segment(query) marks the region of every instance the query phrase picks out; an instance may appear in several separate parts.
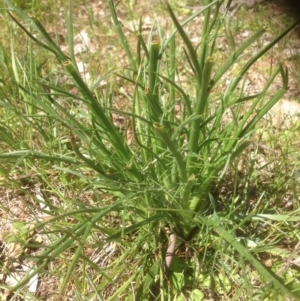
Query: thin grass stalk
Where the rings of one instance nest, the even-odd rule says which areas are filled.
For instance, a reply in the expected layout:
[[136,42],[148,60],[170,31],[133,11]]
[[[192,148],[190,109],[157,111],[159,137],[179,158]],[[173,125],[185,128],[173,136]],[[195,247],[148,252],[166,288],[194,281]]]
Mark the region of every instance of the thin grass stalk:
[[240,133],[240,137],[241,136],[245,135],[245,133],[254,128],[254,127],[260,119],[261,120],[264,115],[281,99],[288,90],[288,88],[283,88],[279,90],[270,100],[259,112],[247,125]]
[[190,210],[190,203],[191,193],[193,186],[195,182],[195,175],[193,174],[191,175],[190,175],[184,188],[182,198],[182,206],[184,210]]
[[170,138],[168,134],[162,124],[158,123],[154,123],[153,126],[158,132],[161,136],[168,147],[174,156],[177,162],[180,176],[182,184],[187,182],[187,176],[185,163],[183,158],[179,151],[178,151],[176,146]]
[[[54,246],[50,247],[39,255],[40,261],[43,261],[43,263],[39,265],[36,269],[27,276],[22,279],[17,285],[12,288],[13,291],[15,291],[26,284],[32,277],[40,272],[45,268],[46,268],[49,263],[56,258],[63,252],[71,246],[74,242],[74,238],[78,238],[80,241],[80,238],[86,230],[86,221],[80,222],[72,228],[72,236],[70,237],[66,234],[57,241]],[[142,192],[136,193],[130,193],[112,205],[107,207],[108,208],[103,209],[98,213],[93,216],[89,221],[89,225],[93,225],[110,212],[116,210],[120,209],[121,206],[126,200],[134,198],[136,196],[141,194]],[[61,216],[58,216],[57,219],[61,219]],[[38,226],[38,227],[42,227],[43,223]],[[49,221],[44,223],[45,225],[49,223]],[[118,238],[116,235],[114,238],[114,240]],[[84,212],[88,211],[88,209],[85,209]],[[71,213],[67,213],[68,215]]]
[[[137,143],[142,147],[144,160],[144,164],[147,164],[154,179],[157,179],[157,176],[154,165],[149,162],[156,157],[159,161],[157,143],[162,147],[161,143],[154,138],[151,138],[152,132],[152,124],[153,120],[158,120],[162,113],[158,100],[158,95],[154,95],[149,90],[149,85],[154,91],[156,88],[156,94],[158,94],[157,79],[158,58],[157,53],[159,50],[160,45],[158,40],[154,40],[155,44],[150,46],[150,50],[149,52],[144,41],[142,35],[139,35],[138,45],[141,45],[144,50],[146,55],[149,60],[148,71],[148,86],[144,90],[142,94],[139,90],[138,86],[142,87],[145,81],[145,73],[144,78],[141,76],[142,72],[143,61],[141,61],[138,70],[137,79],[133,82],[135,86],[133,113],[133,123],[134,135]],[[145,112],[141,110],[140,98],[143,104],[147,107],[146,113],[150,123],[140,122],[142,121],[140,117]],[[138,117],[137,126],[138,132],[135,131],[135,125],[136,117]],[[140,46],[138,46],[138,51],[141,51]],[[134,114],[136,110],[137,114]]]
[[81,254],[84,249],[85,244],[87,239],[90,234],[92,228],[92,224],[89,222],[87,222],[86,228],[83,235],[80,238],[78,242],[79,245],[78,246],[76,250],[72,260],[67,271],[65,276],[63,277],[63,281],[60,288],[60,293],[62,296],[65,291],[67,285],[75,268],[76,264],[78,264],[78,260],[81,255]]
[[11,3],[9,0],[3,0],[3,3],[8,7],[20,17],[28,22],[28,24],[40,32],[43,37],[46,41],[48,45],[45,44],[39,41],[39,39],[35,38],[23,25],[14,18],[10,12],[7,12],[10,16],[27,35],[39,45],[44,48],[56,55],[60,62],[62,62],[67,59],[69,58],[63,54],[60,49],[54,42],[47,32],[41,24],[36,18],[32,17],[33,18],[30,17]]
[[[113,125],[111,120],[107,118],[103,110],[94,98],[91,92],[76,71],[77,68],[72,65],[69,61],[63,61],[63,64],[66,70],[77,84],[81,90],[84,95],[89,99],[93,109],[97,116],[97,113],[110,134],[110,138],[112,141],[116,150],[127,162],[131,160],[130,150],[125,145],[123,138]],[[67,58],[56,45],[41,24],[34,18],[30,18],[10,4],[22,17],[31,21],[46,40],[48,44],[47,49],[54,53],[61,62]],[[18,21],[13,18],[30,37],[36,40]],[[46,45],[42,45],[40,43],[38,44],[43,47]]]
[[[102,166],[109,166],[109,162],[112,167],[111,169],[115,168],[115,170],[119,170],[124,167],[122,163],[121,165],[120,163],[113,160],[112,155],[111,149],[107,146],[103,140],[101,128],[97,126],[96,122],[92,119],[92,130],[84,131],[86,132],[87,140],[86,142],[93,146],[94,147],[91,151],[91,153],[97,157],[110,158],[105,162],[98,162],[101,160],[97,160],[97,164],[101,165]],[[88,136],[92,133],[92,137]]]
[[[165,301],[165,283],[164,285],[165,280],[165,276],[164,271],[162,267],[160,267],[159,274],[159,282],[160,286],[159,284],[160,290],[160,299],[161,301]],[[160,257],[163,258],[162,251],[160,247]]]
[[[33,36],[29,31],[8,12],[8,13],[14,22],[31,38],[36,44],[45,49],[49,51],[56,56],[59,62],[61,63],[64,61],[69,59],[69,57],[63,54],[59,48],[55,47],[53,47],[53,43],[56,47],[56,45],[50,37],[51,41],[49,41],[49,45],[47,45],[43,43],[38,39]],[[29,18],[26,14],[24,19],[29,21],[30,24],[34,24],[34,22],[32,18]],[[40,27],[42,27],[43,28],[41,24],[39,23],[39,27],[34,28],[39,31]],[[45,31],[44,28],[43,31]],[[4,1],[6,0],[2,0]]]
[[[14,78],[15,81],[19,84],[20,84],[20,80],[17,68],[16,59],[15,55],[14,54],[14,39],[10,37],[10,43],[11,59],[11,63],[12,71]],[[10,36],[12,37],[13,33],[12,27],[10,26],[9,25],[10,31]]]
[[225,14],[227,15],[228,11],[229,12],[231,4],[233,0],[228,0],[226,4],[226,5],[224,13]]
[[[141,153],[143,164],[146,165],[152,155],[156,156],[150,149],[146,147],[146,135],[142,134],[144,130],[145,127],[149,128],[150,127],[146,124],[141,122],[141,120],[136,121],[136,115],[140,116],[141,112],[141,111],[138,94],[140,93],[137,88],[136,88],[134,92],[133,99],[133,105],[132,124],[133,132],[135,141],[140,148],[141,149]],[[149,167],[153,170],[152,175],[156,174],[155,173],[152,166]],[[137,114],[135,114],[135,110],[137,110]],[[154,179],[156,178],[155,176]]]
[[[286,92],[289,87],[285,86],[279,90],[271,99],[271,100],[267,102],[255,117],[245,126],[246,123],[253,112],[254,112],[256,105],[261,98],[261,96],[257,98],[251,106],[251,107],[244,116],[242,120],[238,124],[238,128],[233,137],[232,143],[230,142],[224,147],[225,152],[231,150],[236,142],[234,140],[237,140],[243,137],[251,130],[252,130],[257,123],[276,103]],[[265,85],[261,95],[264,95],[270,86],[273,82],[278,73],[281,71],[280,66],[273,74]],[[287,77],[286,73],[283,72],[282,75],[285,83],[286,81],[285,77]]]
[[250,60],[245,64],[240,72],[236,78],[230,85],[230,87],[229,91],[234,91],[240,81],[252,65],[268,51],[288,34],[296,25],[300,23],[300,19],[295,22],[289,27],[281,34],[278,36],[271,42],[262,49],[256,54],[252,56]]
[[208,42],[212,41],[211,45],[208,50],[207,53],[208,56],[213,56],[215,52],[215,46],[217,38],[219,34],[219,31],[221,27],[221,24],[223,24],[225,20],[226,12],[225,12],[223,17],[221,19],[220,16],[220,8],[222,4],[224,1],[222,0],[216,4],[213,16],[211,21],[210,22],[209,26],[208,33],[212,33],[212,37],[210,38]]
[[57,56],[60,60],[60,61],[64,60],[66,56],[64,55],[59,46],[58,47],[46,30],[37,18],[33,16],[30,19],[33,23],[34,24],[36,29],[39,31],[43,38],[47,43],[49,47],[53,49],[58,56]]
[[88,166],[92,169],[94,170],[104,178],[108,179],[106,180],[115,181],[117,178],[118,180],[121,179],[116,176],[110,176],[109,173],[109,169],[107,166],[106,169],[105,169],[93,160],[89,159],[80,152],[78,147],[76,143],[75,144],[75,140],[74,136],[71,136],[71,143],[74,151],[79,158]]
[[117,300],[119,296],[127,294],[128,290],[129,290],[128,287],[137,280],[135,280],[136,276],[136,273],[133,273],[126,281],[122,283],[121,287],[120,287],[112,294],[105,300],[108,301],[112,301]]
[[[138,41],[140,45],[144,51],[145,55],[148,61],[149,59],[149,52],[146,44],[141,33],[142,31],[141,27],[140,30],[137,34],[138,40]],[[137,66],[139,66],[138,64]]]
[[[247,141],[241,144],[236,150],[231,153],[224,151],[221,157],[217,161],[209,170],[204,180],[201,184],[190,205],[190,209],[196,212],[204,212],[207,206],[208,201],[207,196],[212,182],[217,179],[219,174],[223,168],[225,172],[229,163],[246,148],[249,146],[249,142]],[[239,140],[235,140],[235,145],[236,145]],[[232,145],[230,151],[235,147]]]
[[[23,117],[23,114],[20,114],[21,118],[35,127],[33,120],[29,116],[33,116],[33,104],[30,96],[31,92],[22,88],[23,87],[22,85],[29,87],[27,78],[26,77],[26,71],[21,65],[19,61],[15,56],[14,45],[13,38],[11,38],[11,61],[14,78],[14,80],[17,84],[18,88],[18,91],[25,101],[24,102],[24,107],[26,111],[26,117]],[[15,105],[12,106],[15,107]]]
[[61,155],[62,154],[52,155],[52,156],[45,153],[39,151],[29,150],[23,150],[21,151],[15,151],[7,153],[1,153],[0,156],[1,159],[15,159],[24,158],[32,160],[35,159],[39,159],[48,161],[53,162],[62,162],[74,164],[78,162],[73,158]]
[[[189,67],[194,75],[195,73],[196,75],[196,72],[195,67],[194,67],[192,62],[190,58],[186,49],[184,47],[183,49],[183,53],[184,51],[185,58]],[[199,88],[198,84],[197,87],[197,88]],[[199,89],[197,89],[197,90],[198,91]]]
[[[208,57],[205,63],[203,70],[202,79],[202,83],[199,97],[197,101],[195,110],[197,115],[202,115],[206,116],[207,114],[208,101],[208,97],[211,87],[210,88],[211,75],[212,67],[215,61],[213,57]],[[200,121],[199,124],[200,126]]]
[[[49,90],[54,90],[50,92],[39,93],[41,94],[39,95],[48,95],[46,96],[51,95],[55,96],[60,97],[60,96],[67,97],[77,100],[84,103],[88,103],[86,99],[85,99],[81,96],[72,94],[72,93],[65,90],[49,83],[41,79],[41,80],[37,82],[40,86],[41,85],[44,90],[44,91]],[[58,93],[54,93],[53,91],[57,92]]]
[[[167,77],[160,74],[159,73],[159,77],[163,79],[171,85],[181,94],[185,104],[185,108],[187,112],[187,115],[190,116],[193,114],[191,102],[189,97],[180,86],[175,83],[176,82],[172,80]],[[184,121],[184,118],[183,119]]]
[[140,17],[139,24],[138,32],[136,34],[137,38],[137,42],[136,55],[136,64],[137,68],[140,68],[142,60],[141,49],[143,41],[141,33],[142,31],[142,20]]
[[[159,133],[153,131],[151,127],[147,127],[147,134],[146,134],[148,138],[147,143],[147,148],[150,149],[159,157],[161,154],[165,149],[166,148],[164,142],[161,138],[160,135],[156,135]],[[150,120],[152,120],[158,123],[160,114],[162,112],[158,102],[155,101],[157,101],[157,97],[152,95],[148,88],[144,91],[144,93],[147,101],[146,105],[147,105],[146,110],[149,114],[148,113]]]
[[[96,297],[97,297],[98,301],[104,301],[101,296],[96,285],[89,275],[90,274],[86,273],[86,277],[88,281],[88,282],[91,286],[94,292]],[[80,297],[81,296],[78,296],[78,300]]]
[[[105,127],[110,135],[110,138],[113,143],[115,148],[117,151],[126,162],[130,161],[132,157],[131,153],[129,149],[124,142],[123,138],[113,125],[111,120],[108,119],[103,110],[94,98],[91,92],[83,81],[79,75],[76,70],[77,68],[72,65],[69,60],[65,61],[66,57],[56,45],[43,27],[38,20],[34,18],[30,18],[10,4],[10,7],[13,7],[14,11],[16,11],[24,18],[32,21],[35,26],[41,34],[48,44],[47,49],[54,53],[56,55],[60,62],[62,62],[67,72],[71,76],[82,92],[89,100],[92,108],[95,114],[99,116]],[[36,40],[21,24],[14,19],[25,31],[30,37]],[[40,46],[44,47],[45,45],[39,43]]]
[[[215,0],[205,6],[199,10],[197,11],[184,21],[180,24],[181,27],[185,27],[183,26],[189,23],[198,16],[208,9],[213,6],[221,0]],[[162,55],[165,51],[174,35],[178,32],[177,26],[176,25],[176,29],[173,30],[166,41],[163,45],[160,52],[160,58]]]
[[[175,87],[170,82],[174,83],[175,81],[176,65],[176,42],[175,35],[170,41],[170,47],[169,56],[170,56],[169,60],[170,60],[168,73],[168,79],[170,79],[170,81],[165,81],[170,83],[169,84],[169,101],[168,105],[170,109],[168,117],[169,122],[175,122],[175,110],[176,106],[175,95]],[[177,167],[176,160],[173,160],[173,162],[171,172],[171,182],[174,183],[178,182],[179,178],[178,180]],[[174,131],[172,128],[172,132]],[[171,140],[173,140],[172,137]]]
[[[28,47],[29,57],[29,83],[31,83],[36,79],[37,73],[37,64],[34,53],[33,47],[32,43],[33,44],[31,39],[29,39],[28,43],[29,43]],[[35,111],[32,106],[32,115],[36,114],[36,111]]]
[[[62,106],[53,98],[53,94],[46,95],[50,103],[58,109],[65,117],[65,118],[62,117],[58,114],[54,114],[56,115],[50,113],[55,119],[60,121],[64,125],[73,131],[80,140],[87,142],[85,132],[87,132],[87,129],[70,114],[68,110],[67,110]],[[46,109],[45,112],[47,113],[48,109],[52,109],[53,108],[47,105],[42,106]]]
[[201,87],[201,67],[198,61],[197,54],[190,40],[186,34],[184,30],[178,21],[170,5],[168,4],[167,3],[167,8],[174,24],[176,27],[188,50],[195,73],[195,78],[197,82],[197,86]]
[[[170,53],[169,51],[170,59],[169,73],[168,77],[170,80],[170,82],[175,82],[176,61],[176,42],[175,35],[170,41]],[[174,122],[175,120],[175,104],[176,106],[175,99],[175,87],[171,84],[169,82],[169,105],[171,109],[170,113],[169,114],[169,121]]]
[[[42,98],[35,95],[20,85],[18,85],[19,89],[23,92],[23,95],[26,94],[32,99],[31,103],[37,104],[46,114],[49,118],[49,122],[52,122],[54,119],[61,122],[67,128],[72,127],[79,137],[84,138],[81,132],[84,132],[85,128],[83,128],[81,124],[75,119],[63,108],[49,95],[46,96],[50,100],[51,105]],[[27,117],[20,113],[19,114],[26,122],[31,123],[34,128],[37,128],[38,132],[41,134],[45,141],[49,140],[48,136],[42,128],[37,125],[32,123]],[[55,111],[52,105],[54,105],[68,117],[67,119],[63,117]]]
[[106,242],[114,241],[117,239],[122,239],[122,238],[125,234],[129,234],[140,229],[140,228],[144,226],[149,225],[153,222],[157,223],[159,221],[162,219],[169,217],[168,215],[157,214],[146,218],[141,222],[139,222],[133,225],[127,227],[110,236],[106,239]]
[[[226,19],[224,24],[225,24],[224,28],[225,30],[226,36],[228,40],[228,43],[232,53],[232,57],[235,54],[236,50],[236,44],[234,38],[234,37],[230,28],[230,20]],[[243,42],[241,46],[245,45],[244,44]],[[228,68],[224,70],[226,71]],[[215,73],[215,74],[216,75],[218,72]],[[251,35],[250,39],[252,37]],[[228,61],[229,57],[227,60]],[[226,63],[223,65],[224,66]],[[218,71],[220,71],[219,69]]]
[[72,11],[73,9],[72,4],[72,0],[71,0],[67,1],[70,3],[67,4],[65,0],[64,2],[65,6],[64,8],[65,14],[65,18],[67,25],[67,34],[68,44],[70,56],[73,66],[77,67],[76,68],[76,71],[78,71],[74,51],[74,43],[73,24],[73,16]]
[[[213,58],[209,57],[206,62],[203,72],[202,80],[202,85],[200,91],[199,97],[196,104],[195,113],[196,115],[205,116],[205,112],[208,104],[208,97],[211,73],[212,67],[214,62]],[[189,143],[188,150],[193,154],[197,152],[199,142],[200,132],[200,126],[204,119],[194,119],[191,125],[191,129],[189,135]],[[196,159],[195,156],[188,156],[187,161],[188,176],[194,173],[194,169],[193,165]]]
[[265,280],[269,281],[273,284],[275,288],[282,292],[285,296],[288,296],[296,300],[300,298],[296,295],[287,288],[278,277],[276,277],[270,272],[251,254],[247,248],[246,248],[241,244],[227,231],[222,227],[212,220],[211,221],[214,232],[215,232],[228,243],[233,246],[235,250],[239,252],[241,256],[245,257],[247,260],[249,262],[254,266],[261,276],[263,276]]
[[[53,248],[48,248],[48,250],[44,252],[39,256],[43,262],[39,265],[37,267],[34,271],[32,271],[20,281],[17,285],[12,288],[12,291],[16,291],[30,281],[31,278],[42,271],[42,270],[46,268],[49,263],[60,255],[60,254],[74,243],[74,239],[73,238],[69,238],[67,237],[69,236],[65,235],[57,242],[57,245],[52,247]],[[80,231],[76,233],[80,238],[81,233]],[[61,243],[65,240],[67,240],[63,243]],[[50,253],[53,252],[52,254]]]
[[127,55],[130,64],[132,68],[135,68],[135,60],[134,60],[132,52],[129,46],[128,40],[126,38],[124,34],[120,23],[116,13],[115,6],[113,2],[113,0],[109,0],[109,6],[111,14],[112,19],[117,31],[119,36]]
[[115,149],[127,163],[132,159],[132,155],[126,144],[124,143],[124,139],[108,117],[101,106],[94,97],[92,93],[79,75],[70,60],[64,63],[65,70],[69,73],[84,95],[89,99],[91,108],[96,116],[98,116],[102,123],[104,127],[107,131],[110,136],[109,137],[113,144]]
[[185,119],[178,125],[171,138],[173,141],[177,139],[178,139],[178,137],[187,125],[191,123],[195,120],[199,119],[203,119],[203,116],[199,115],[191,114],[193,115],[189,115],[189,117]]
[[[143,169],[149,169],[152,177],[157,182],[157,174],[155,170],[155,165],[150,161],[155,160],[159,161],[158,152],[156,142],[154,138],[154,143],[152,143],[152,123],[148,120],[140,117],[143,115],[142,109],[140,104],[140,100],[142,97],[142,103],[147,105],[146,96],[142,93],[137,88],[134,97],[134,102],[133,109],[137,109],[137,114],[132,114],[133,126],[134,135],[137,143],[140,145],[144,155],[143,163],[146,167]],[[137,120],[137,132],[135,129],[135,120]]]
[[206,208],[208,202],[207,195],[209,191],[212,181],[216,179],[218,177],[217,176],[224,166],[225,158],[221,159],[223,160],[219,160],[218,164],[211,168],[211,171],[208,172],[204,180],[200,185],[199,189],[198,190],[194,195],[191,201],[190,202],[189,209],[194,212],[198,212],[203,213],[203,212]]
[[159,40],[153,39],[150,48],[149,56],[148,75],[148,85],[147,89],[148,101],[150,102],[149,106],[151,110],[151,115],[150,121],[152,119],[157,122],[161,120],[160,119],[162,115],[162,110],[159,103],[159,99],[158,78],[157,74],[158,72],[159,54],[160,44]]
[[225,62],[222,66],[220,66],[214,75],[212,79],[212,85],[213,85],[219,81],[219,80],[229,69],[239,58],[242,53],[252,44],[255,42],[265,33],[265,29],[262,29],[252,35],[235,50],[232,53]]
[[[80,292],[81,292],[80,296],[81,294],[82,296],[82,292],[86,290],[87,286],[87,278],[88,272],[87,270],[88,266],[86,261],[84,257],[85,256],[81,256],[82,268],[82,279],[80,285],[76,285],[76,290]],[[81,298],[79,296],[77,297]]]
[[[205,62],[207,58],[207,56],[209,52],[209,48],[208,37],[210,33],[208,30],[209,30],[210,24],[211,7],[208,7],[206,11],[205,12],[202,31],[200,32],[202,33],[200,45],[199,54],[199,58],[200,74],[202,74],[202,72],[200,71],[204,70]],[[199,82],[199,87],[202,87],[201,82]]]

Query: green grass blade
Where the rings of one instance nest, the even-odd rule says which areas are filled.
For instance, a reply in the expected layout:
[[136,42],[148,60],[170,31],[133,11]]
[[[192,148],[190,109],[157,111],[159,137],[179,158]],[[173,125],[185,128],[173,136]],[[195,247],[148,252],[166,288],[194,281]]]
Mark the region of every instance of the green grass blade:
[[200,87],[201,85],[201,69],[198,61],[197,54],[190,40],[186,34],[183,28],[178,21],[170,5],[168,4],[167,3],[167,8],[174,24],[175,25],[187,48],[193,65],[197,82]]
[[74,51],[74,44],[73,25],[73,19],[72,8],[73,10],[72,4],[72,0],[69,0],[69,1],[68,5],[65,5],[64,9],[65,13],[65,17],[67,25],[67,34],[69,51],[72,63],[74,64],[72,65],[77,67],[76,62]]
[[[180,24],[181,27],[183,27],[205,11],[211,7],[217,4],[221,0],[215,0],[205,6],[197,11]],[[166,50],[166,49],[170,43],[171,40],[176,33],[177,33],[178,29],[177,28],[173,30],[163,45],[160,52],[160,58],[162,55]]]
[[24,150],[20,151],[16,151],[5,153],[0,153],[0,159],[8,160],[11,159],[27,158],[28,159],[39,159],[48,161],[53,162],[55,162],[76,163],[77,161],[73,158],[59,154],[48,155],[48,154],[39,151],[29,150]]
[[78,242],[79,244],[78,246],[71,262],[65,276],[63,278],[63,283],[61,284],[60,291],[60,295],[64,295],[63,294],[74,270],[76,265],[78,264],[79,257],[80,257],[85,245],[87,239],[90,234],[92,228],[92,224],[88,222],[87,223],[86,228],[84,233]]
[[253,64],[282,39],[299,23],[300,23],[300,19],[299,19],[290,26],[282,33],[276,37],[273,41],[260,50],[259,50],[257,54],[253,55],[249,61],[245,64],[240,72],[236,78],[231,84],[229,90],[231,91],[235,90],[238,84],[243,77]]
[[109,6],[112,18],[117,31],[119,36],[127,55],[130,64],[132,68],[135,68],[135,60],[134,60],[132,52],[130,48],[129,43],[124,34],[116,13],[115,6],[112,0],[109,0]]
[[264,277],[265,281],[271,282],[275,288],[279,290],[284,296],[288,296],[296,300],[299,300],[300,296],[294,293],[287,287],[282,283],[282,280],[277,277],[272,273],[268,271],[268,269],[261,264],[249,251],[249,250],[242,245],[227,231],[222,227],[221,227],[216,223],[210,221],[213,227],[215,232],[228,243],[242,256],[249,262],[253,265],[262,277]]
[[265,32],[264,28],[250,37],[237,48],[230,56],[214,75],[212,79],[212,85],[213,85],[219,81],[219,80],[229,69],[239,58],[242,53],[252,44],[258,40]]
[[174,156],[177,162],[181,180],[182,183],[186,183],[187,182],[187,178],[186,167],[183,157],[177,149],[177,148],[169,136],[166,130],[161,123],[154,123],[153,126],[158,132],[161,136],[168,147]]

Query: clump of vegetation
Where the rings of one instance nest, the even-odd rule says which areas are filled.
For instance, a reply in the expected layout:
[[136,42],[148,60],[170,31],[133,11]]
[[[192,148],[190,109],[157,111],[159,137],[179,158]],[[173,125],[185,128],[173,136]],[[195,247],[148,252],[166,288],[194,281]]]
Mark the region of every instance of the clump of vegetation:
[[[268,212],[264,203],[269,196],[261,194],[255,205],[242,203],[240,197],[220,199],[215,189],[233,176],[229,166],[250,146],[257,125],[288,89],[288,71],[281,65],[274,69],[261,91],[252,94],[246,93],[243,83],[249,69],[297,24],[292,25],[284,32],[251,56],[223,90],[224,77],[240,61],[242,56],[264,33],[263,29],[250,36],[238,46],[226,24],[226,11],[221,10],[222,1],[213,1],[180,23],[169,4],[165,5],[174,26],[173,31],[165,36],[159,24],[154,24],[147,41],[142,34],[142,19],[138,27],[135,51],[123,32],[113,0],[109,1],[112,19],[129,61],[122,74],[116,74],[130,89],[125,111],[116,108],[117,96],[111,85],[99,90],[97,84],[89,85],[80,76],[74,52],[73,42],[72,13],[66,14],[70,55],[64,53],[37,18],[28,15],[8,1],[4,0],[9,16],[31,39],[26,57],[21,63],[12,53],[11,57],[2,49],[1,63],[7,70],[6,76],[1,79],[1,113],[4,117],[1,126],[1,148],[0,159],[8,163],[4,173],[7,178],[12,170],[25,169],[34,172],[36,181],[45,192],[44,198],[34,197],[34,227],[22,225],[22,239],[16,240],[16,234],[5,240],[23,245],[24,258],[30,267],[23,278],[10,289],[20,295],[29,294],[24,287],[35,275],[55,275],[60,277],[59,295],[64,296],[72,282],[72,293],[82,300],[167,300],[205,300],[208,296],[233,300],[276,300],[278,295],[297,298],[297,285],[286,272],[281,279],[263,265],[260,256],[270,251],[276,240],[263,238],[261,229],[266,222],[298,220],[290,214]],[[52,76],[45,74],[47,62],[34,55],[40,49],[55,57],[60,71],[65,76],[55,83]],[[204,15],[201,41],[195,46],[185,31],[185,26],[200,15]],[[217,44],[225,26],[231,49],[227,58],[219,64]],[[277,77],[281,77],[281,88],[268,92]],[[190,76],[187,82],[181,82],[182,65]],[[115,121],[119,118],[126,121],[125,129],[120,129]],[[89,193],[87,199],[75,196],[79,191]],[[74,192],[70,198],[62,191],[67,188]],[[42,243],[30,238],[35,235],[44,238]],[[239,170],[246,175],[252,170]],[[11,267],[7,262],[5,268],[10,271]]]

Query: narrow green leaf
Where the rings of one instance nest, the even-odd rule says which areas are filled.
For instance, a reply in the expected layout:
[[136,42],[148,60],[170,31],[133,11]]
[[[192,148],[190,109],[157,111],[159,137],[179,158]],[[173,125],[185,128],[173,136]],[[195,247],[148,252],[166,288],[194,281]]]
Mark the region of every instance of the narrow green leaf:
[[196,74],[195,74],[198,85],[202,86],[201,85],[201,69],[198,61],[197,54],[190,40],[186,34],[183,28],[178,21],[170,5],[168,4],[167,3],[167,8],[172,19],[174,24],[176,27],[183,40],[185,45],[186,45]]
[[299,296],[293,293],[289,288],[285,286],[280,278],[274,276],[274,274],[268,271],[268,269],[261,264],[245,247],[241,244],[227,231],[212,220],[209,221],[213,227],[215,232],[235,249],[241,256],[245,257],[247,261],[253,265],[261,276],[264,277],[264,280],[272,283],[274,287],[280,291],[284,296],[288,296],[297,300],[299,299]]
[[109,0],[109,5],[112,19],[116,28],[121,41],[125,50],[131,66],[133,68],[135,68],[135,63],[132,52],[130,48],[129,43],[123,32],[122,27],[117,16],[114,3],[113,0]]

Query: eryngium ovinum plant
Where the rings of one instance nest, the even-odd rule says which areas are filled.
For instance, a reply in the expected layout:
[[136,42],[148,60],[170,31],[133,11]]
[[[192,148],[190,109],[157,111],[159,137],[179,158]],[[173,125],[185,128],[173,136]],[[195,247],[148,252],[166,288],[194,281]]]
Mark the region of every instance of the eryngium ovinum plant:
[[[252,134],[257,124],[289,88],[287,72],[280,64],[272,73],[261,91],[254,95],[244,94],[243,83],[250,68],[284,36],[292,29],[294,25],[250,57],[233,76],[232,66],[264,35],[264,29],[258,31],[237,46],[230,32],[226,10],[219,9],[223,1],[213,1],[180,23],[169,4],[164,5],[175,28],[165,36],[159,24],[154,24],[147,41],[142,35],[142,20],[137,30],[136,47],[134,51],[122,30],[113,1],[108,0],[113,22],[127,56],[128,65],[124,73],[114,74],[134,91],[128,97],[127,111],[115,110],[113,90],[95,94],[97,86],[89,86],[79,74],[74,56],[71,6],[66,15],[70,56],[63,53],[38,20],[15,7],[10,1],[4,0],[9,15],[40,49],[53,55],[79,93],[72,93],[64,83],[55,83],[39,76],[40,72],[28,75],[24,81],[15,81],[26,110],[17,109],[24,123],[35,128],[35,138],[50,144],[53,133],[48,129],[54,124],[68,134],[70,146],[65,153],[27,147],[2,153],[0,159],[24,161],[29,166],[36,160],[51,162],[51,166],[77,177],[83,189],[93,191],[96,197],[89,203],[82,203],[79,207],[78,202],[52,206],[47,213],[54,216],[45,222],[37,220],[35,230],[52,236],[30,259],[35,263],[26,275],[12,290],[19,292],[33,276],[55,273],[55,262],[68,254],[69,258],[65,265],[65,273],[61,274],[60,294],[64,296],[67,285],[74,282],[75,292],[91,301],[92,297],[109,300],[163,300],[167,297],[179,301],[183,293],[199,300],[208,293],[229,294],[227,286],[231,287],[231,298],[259,293],[269,296],[280,294],[295,297],[293,290],[260,263],[258,259],[233,236],[244,218],[234,219],[234,203],[222,204],[220,213],[211,192],[212,184],[217,185],[225,175],[231,161],[247,149]],[[194,45],[185,31],[185,25],[204,14],[200,43]],[[124,116],[131,128],[134,139],[130,142],[113,122],[112,113]],[[231,52],[220,64],[217,44],[221,33],[227,33]],[[75,100],[84,108],[85,114],[79,118],[62,104],[62,99]],[[256,289],[250,287],[250,274],[235,270],[237,261],[241,270],[251,269],[256,277]],[[282,77],[282,87],[275,92],[267,93],[274,79]],[[23,70],[36,70],[42,63],[31,53],[31,67]],[[103,255],[96,263],[89,255],[91,248]],[[116,249],[106,258],[100,251],[109,247]],[[182,70],[191,75],[187,82],[180,82]],[[59,225],[59,235],[53,236],[52,225]],[[229,82],[224,89],[225,74],[231,74]],[[13,104],[14,100],[7,95],[7,103]],[[35,119],[30,114],[40,115]]]

